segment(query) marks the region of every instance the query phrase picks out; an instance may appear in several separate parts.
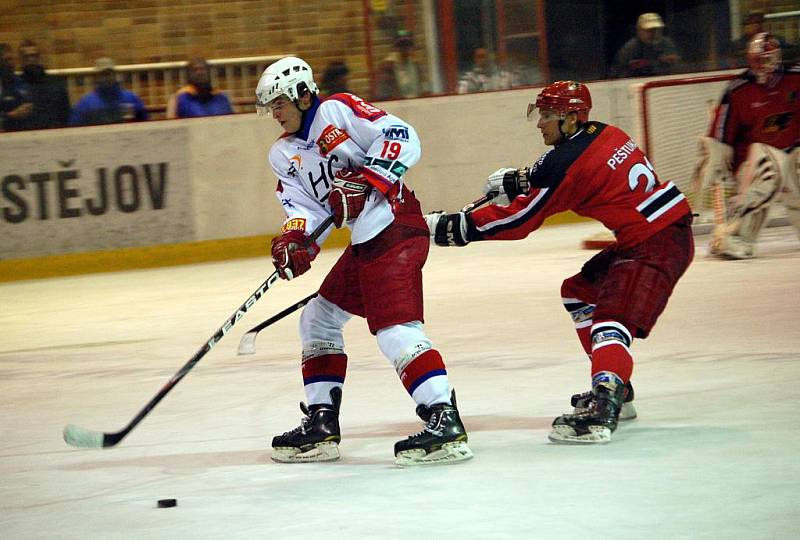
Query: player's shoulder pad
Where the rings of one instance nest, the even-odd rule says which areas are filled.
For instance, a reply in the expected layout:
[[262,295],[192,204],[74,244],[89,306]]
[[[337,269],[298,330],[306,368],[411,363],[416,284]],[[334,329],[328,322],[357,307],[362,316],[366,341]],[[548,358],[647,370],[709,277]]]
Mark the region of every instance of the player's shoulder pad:
[[342,106],[350,110],[356,117],[372,121],[374,121],[387,115],[386,112],[357,96],[353,94],[345,93],[337,93],[323,99],[321,107]]

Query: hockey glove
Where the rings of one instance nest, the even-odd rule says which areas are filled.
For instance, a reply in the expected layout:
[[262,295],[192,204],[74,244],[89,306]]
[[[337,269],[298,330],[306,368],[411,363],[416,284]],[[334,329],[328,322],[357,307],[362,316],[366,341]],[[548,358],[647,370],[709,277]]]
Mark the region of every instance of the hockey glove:
[[346,222],[357,218],[360,214],[364,207],[371,188],[370,184],[360,173],[347,170],[341,170],[335,174],[332,184],[332,188],[329,197],[329,204],[333,214],[335,227],[340,228]]
[[500,168],[488,177],[486,186],[484,188],[484,194],[495,193],[504,194],[508,196],[509,201],[513,201],[518,195],[527,193],[529,189],[529,182],[526,169]]
[[467,233],[467,221],[465,212],[451,214],[439,213],[426,214],[424,217],[430,231],[431,240],[437,245],[446,247],[453,246],[464,246],[468,244]]
[[319,250],[314,242],[309,244],[309,237],[299,230],[290,230],[274,238],[271,245],[272,261],[281,278],[286,280],[290,280],[308,271],[314,258]]

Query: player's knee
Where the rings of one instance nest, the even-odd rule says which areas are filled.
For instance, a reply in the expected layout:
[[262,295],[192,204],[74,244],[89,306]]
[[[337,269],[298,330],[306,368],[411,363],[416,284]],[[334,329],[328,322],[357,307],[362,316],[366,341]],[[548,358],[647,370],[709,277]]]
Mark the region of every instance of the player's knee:
[[390,361],[399,373],[416,358],[432,348],[432,344],[424,332],[421,322],[417,321],[389,326],[378,331],[376,335],[379,348],[384,356]]
[[343,326],[350,319],[351,315],[334,304],[319,296],[310,301],[302,311],[300,319],[300,336],[304,349],[311,344],[328,343],[335,347],[343,350]]
[[594,310],[594,294],[592,285],[580,273],[564,280],[561,287],[561,294],[562,302],[565,308],[570,314],[576,323],[581,321],[590,319]]

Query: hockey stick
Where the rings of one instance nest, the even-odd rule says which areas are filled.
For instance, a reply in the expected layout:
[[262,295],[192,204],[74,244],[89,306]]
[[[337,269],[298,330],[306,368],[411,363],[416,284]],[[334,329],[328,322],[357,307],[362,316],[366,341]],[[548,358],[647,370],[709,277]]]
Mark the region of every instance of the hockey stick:
[[293,313],[307,304],[311,300],[317,296],[319,292],[315,292],[283,310],[277,314],[270,317],[252,328],[242,336],[237,353],[239,355],[247,355],[255,353],[255,341],[257,336],[260,331],[278,321]]
[[[149,413],[201,359],[205,354],[209,352],[275,283],[280,278],[277,270],[271,274],[223,324],[212,336],[194,355],[160,390],[128,424],[125,428],[117,432],[107,433],[91,430],[70,424],[63,429],[63,436],[66,443],[72,446],[86,448],[114,447],[146,417]],[[330,216],[311,233],[308,243],[314,242],[333,222],[334,217]]]
[[465,213],[469,212],[476,209],[486,203],[492,200],[498,196],[500,192],[490,191],[480,198],[464,206],[461,211]]

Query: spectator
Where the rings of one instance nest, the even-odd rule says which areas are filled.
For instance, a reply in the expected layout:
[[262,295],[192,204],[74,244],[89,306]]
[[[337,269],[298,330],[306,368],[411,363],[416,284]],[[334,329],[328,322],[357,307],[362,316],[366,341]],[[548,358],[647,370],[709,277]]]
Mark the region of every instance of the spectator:
[[47,74],[41,59],[41,53],[36,43],[31,40],[24,40],[19,48],[19,56],[22,67],[22,78],[26,83],[31,93],[32,111],[21,123],[20,129],[38,129],[64,127],[68,124],[70,113],[70,103],[65,79]]
[[413,59],[414,43],[412,34],[406,30],[398,30],[394,43],[394,51],[387,56],[379,65],[378,84],[376,99],[410,98],[420,96],[427,92],[423,80],[421,66]]
[[[742,33],[739,38],[731,42],[731,60],[734,66],[748,66],[747,53],[748,44],[756,34],[766,32],[765,27],[765,13],[761,10],[753,10],[748,13],[743,22],[742,27]],[[777,39],[780,45],[782,50],[786,51],[786,44],[784,38],[775,34],[771,34],[773,38]]]
[[675,72],[680,59],[680,55],[673,41],[669,37],[662,35],[665,26],[660,15],[656,13],[643,13],[638,17],[636,29],[637,34],[626,43],[617,53],[612,71],[612,77],[636,77],[661,75]]
[[176,92],[169,100],[166,114],[167,118],[186,118],[230,114],[234,112],[229,99],[226,94],[212,87],[209,66],[205,59],[197,57],[190,60],[187,65],[187,76],[188,84]]
[[73,109],[70,118],[70,125],[95,125],[147,120],[149,116],[141,99],[134,93],[123,88],[116,78],[115,64],[111,58],[99,58],[95,64],[95,90],[87,94],[80,99]]
[[32,108],[30,101],[30,92],[24,81],[15,74],[15,60],[12,49],[8,44],[0,43],[0,131],[16,131],[22,129],[21,124],[31,114]]
[[512,74],[497,67],[493,60],[491,55],[487,49],[480,47],[473,50],[473,65],[472,69],[465,72],[461,75],[457,89],[457,93],[461,94],[503,89],[507,89],[512,87],[513,79]]
[[334,61],[329,63],[323,74],[321,84],[321,90],[324,95],[332,95],[338,93],[351,93],[348,87],[347,77],[349,73],[349,69],[343,61]]

